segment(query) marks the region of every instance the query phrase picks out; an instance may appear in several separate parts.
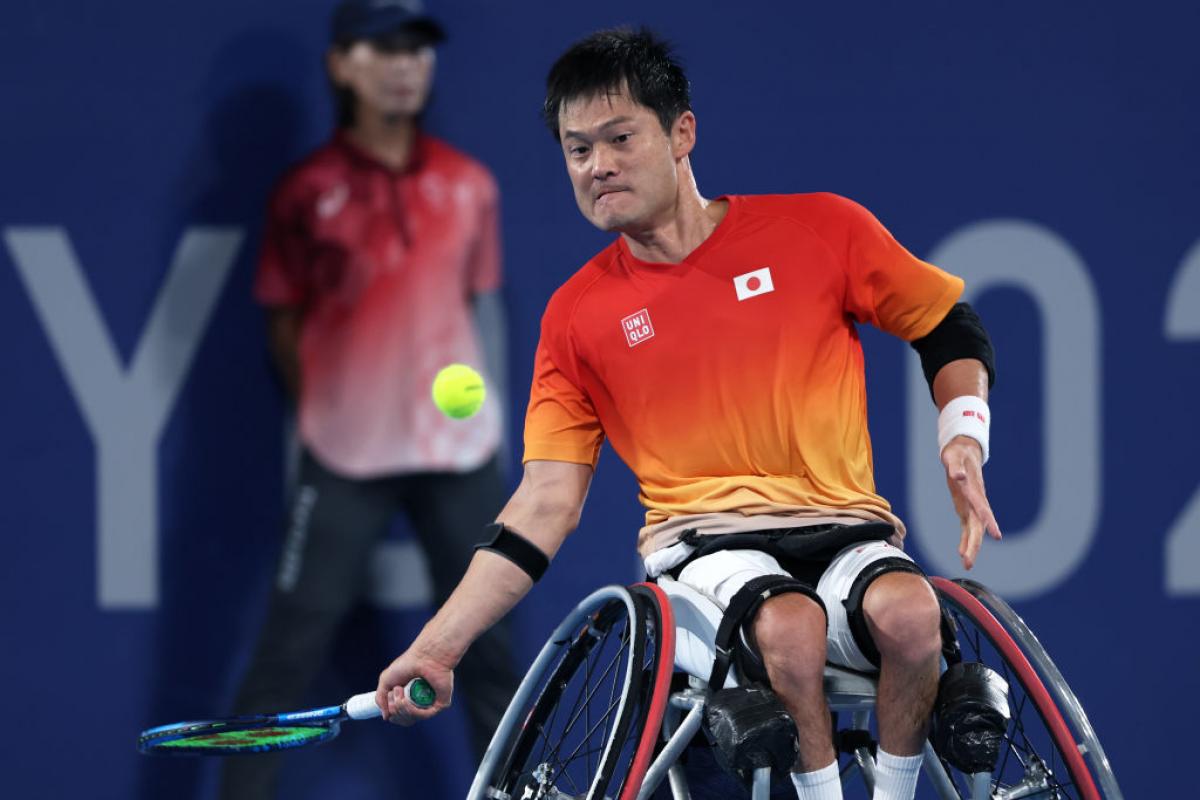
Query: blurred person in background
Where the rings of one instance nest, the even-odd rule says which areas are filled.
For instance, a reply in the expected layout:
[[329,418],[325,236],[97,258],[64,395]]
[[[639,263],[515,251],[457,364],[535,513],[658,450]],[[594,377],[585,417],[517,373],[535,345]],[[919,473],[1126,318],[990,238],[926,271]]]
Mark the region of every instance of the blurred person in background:
[[[499,297],[500,253],[497,186],[485,166],[421,130],[421,116],[430,95],[438,44],[445,32],[414,0],[344,0],[335,8],[326,67],[338,102],[338,128],[331,139],[284,175],[270,202],[255,292],[267,311],[270,350],[298,412],[301,451],[282,552],[264,625],[236,700],[236,713],[277,711],[303,705],[306,691],[324,664],[342,622],[364,593],[371,554],[399,512],[405,512],[427,556],[436,605],[444,602],[465,571],[482,527],[493,520],[505,497],[500,463],[504,328]],[[506,629],[495,627],[477,641],[458,669],[474,750],[481,756],[516,686]],[[429,389],[437,370],[456,361],[482,370],[494,387],[479,414],[461,421],[444,417],[433,404]],[[228,760],[220,788],[222,798],[269,798],[275,792],[278,756]]]

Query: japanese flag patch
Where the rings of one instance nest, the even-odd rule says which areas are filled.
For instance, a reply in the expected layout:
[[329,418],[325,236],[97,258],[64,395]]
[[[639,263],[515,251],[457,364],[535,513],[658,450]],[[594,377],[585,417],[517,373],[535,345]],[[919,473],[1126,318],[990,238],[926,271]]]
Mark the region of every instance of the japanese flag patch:
[[747,299],[774,291],[772,276],[768,266],[737,276],[733,280],[738,301],[743,301]]

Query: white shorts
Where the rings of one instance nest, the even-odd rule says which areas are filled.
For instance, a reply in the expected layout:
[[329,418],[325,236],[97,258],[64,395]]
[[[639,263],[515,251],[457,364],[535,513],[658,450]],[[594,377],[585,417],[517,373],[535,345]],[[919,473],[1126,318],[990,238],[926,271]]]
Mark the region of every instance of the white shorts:
[[[848,546],[837,554],[819,579],[815,590],[825,605],[828,618],[827,647],[827,660],[834,664],[865,672],[872,672],[877,669],[862,653],[853,637],[844,603],[857,576],[869,565],[883,558],[900,558],[913,561],[908,555],[885,541],[869,541]],[[696,559],[681,571],[678,580],[701,593],[724,609],[738,590],[752,579],[767,575],[789,575],[774,557],[764,552],[752,550],[724,550]]]

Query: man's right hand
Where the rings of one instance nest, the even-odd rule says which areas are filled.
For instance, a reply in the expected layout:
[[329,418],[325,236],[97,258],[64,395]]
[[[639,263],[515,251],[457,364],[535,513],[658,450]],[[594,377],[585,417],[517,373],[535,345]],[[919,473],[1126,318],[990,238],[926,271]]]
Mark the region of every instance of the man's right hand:
[[[504,556],[487,550],[476,551],[462,580],[406,652],[393,661],[380,675],[375,700],[384,717],[403,726],[432,717],[450,705],[453,686],[453,669],[474,640],[509,611],[533,585],[530,575]],[[549,461],[527,462],[522,482],[497,519],[514,528],[551,558],[577,524],[593,471],[590,465]],[[431,708],[420,709],[405,697],[405,685],[422,676],[436,692],[436,700]]]
[[[443,663],[428,653],[423,653],[416,647],[412,647],[393,661],[380,675],[375,700],[385,719],[396,724],[408,726],[418,721],[430,718],[450,706],[453,689],[453,665]],[[437,694],[432,707],[422,708],[415,705],[406,697],[405,688],[415,678],[424,678]]]

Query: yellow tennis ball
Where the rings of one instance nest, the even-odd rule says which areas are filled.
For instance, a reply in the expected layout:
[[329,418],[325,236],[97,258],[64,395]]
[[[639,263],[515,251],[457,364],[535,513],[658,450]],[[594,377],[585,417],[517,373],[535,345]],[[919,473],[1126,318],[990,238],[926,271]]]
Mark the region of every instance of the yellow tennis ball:
[[451,364],[438,371],[432,385],[432,395],[435,405],[448,417],[459,419],[470,417],[476,413],[483,404],[486,394],[485,382],[477,371],[464,364]]

